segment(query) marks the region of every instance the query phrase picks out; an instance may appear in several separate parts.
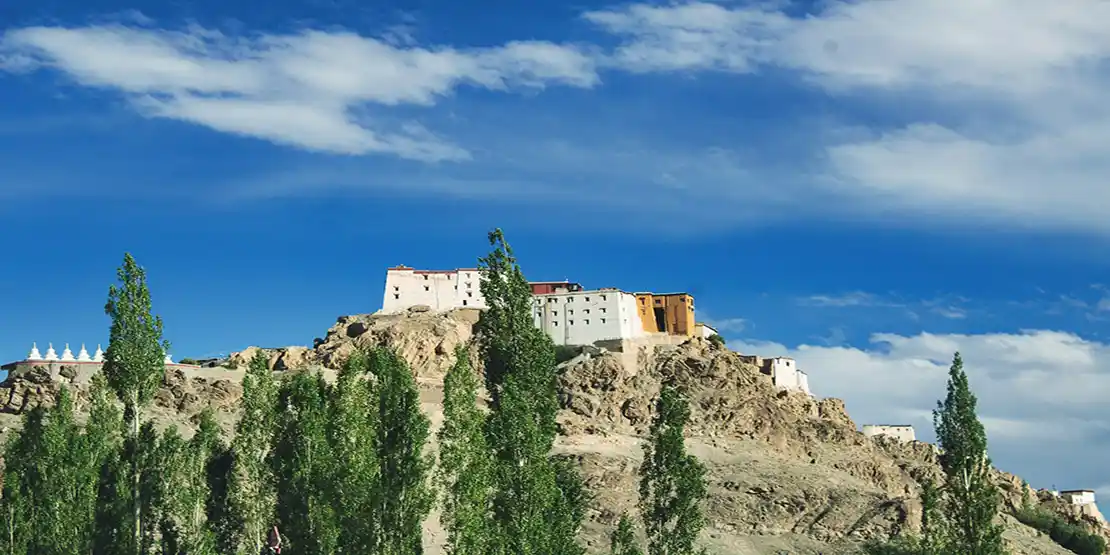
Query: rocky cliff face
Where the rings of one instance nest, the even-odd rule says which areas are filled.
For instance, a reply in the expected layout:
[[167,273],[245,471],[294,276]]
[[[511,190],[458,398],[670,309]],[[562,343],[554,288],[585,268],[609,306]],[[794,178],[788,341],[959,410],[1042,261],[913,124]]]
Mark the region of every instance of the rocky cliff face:
[[[682,345],[639,348],[628,354],[590,348],[560,365],[561,435],[555,450],[576,460],[595,497],[583,534],[594,552],[606,549],[606,536],[623,512],[634,512],[642,439],[651,421],[651,402],[664,382],[675,382],[689,394],[693,411],[687,447],[707,465],[711,496],[706,508],[709,524],[703,538],[713,553],[736,555],[758,554],[853,553],[860,541],[920,526],[919,481],[939,475],[934,447],[923,443],[903,444],[881,438],[868,439],[858,432],[841,401],[777,391],[763,374],[729,350],[696,338]],[[360,343],[392,346],[409,361],[424,389],[424,406],[435,427],[441,422],[441,379],[454,360],[455,347],[469,341],[478,311],[462,310],[443,315],[417,311],[391,316],[343,316],[313,346],[264,350],[274,371],[313,367],[330,375]],[[192,428],[200,411],[212,405],[228,431],[234,422],[242,369],[216,368],[168,373],[151,414],[161,424]],[[8,404],[0,420],[5,429],[15,425],[20,411],[50,398],[60,383],[32,372],[0,384]],[[1070,553],[1006,516],[1007,538],[1016,554],[1062,554]],[[1021,505],[1021,479],[1000,472],[996,474],[1010,510]],[[426,527],[429,553],[440,553],[443,535],[434,515]],[[252,347],[232,356],[225,366],[238,368],[246,365],[259,349]]]

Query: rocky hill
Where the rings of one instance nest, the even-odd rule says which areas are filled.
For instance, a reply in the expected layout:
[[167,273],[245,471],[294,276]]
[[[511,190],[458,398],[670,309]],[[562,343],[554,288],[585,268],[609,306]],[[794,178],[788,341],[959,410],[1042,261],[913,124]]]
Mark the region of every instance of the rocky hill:
[[[708,526],[703,539],[713,554],[853,554],[860,541],[920,526],[919,480],[939,474],[934,447],[918,442],[903,444],[880,438],[868,439],[858,432],[841,401],[778,391],[767,378],[732,351],[695,338],[682,345],[642,347],[621,353],[589,348],[561,363],[561,434],[556,450],[577,460],[588,486],[596,495],[583,533],[592,550],[600,552],[607,546],[606,537],[623,511],[634,511],[641,441],[651,420],[651,402],[664,379],[673,379],[685,387],[691,398],[692,420],[687,445],[709,468]],[[441,385],[456,346],[469,340],[478,311],[460,310],[445,314],[416,311],[398,315],[344,316],[310,347],[264,349],[275,372],[315,368],[330,375],[360,343],[391,345],[410,362],[422,387],[423,402],[435,428],[441,423]],[[233,427],[243,368],[259,349],[252,347],[232,356],[221,368],[168,372],[152,412],[160,426],[179,425],[188,434],[201,410],[212,405],[228,431]],[[37,403],[48,401],[66,377],[51,379],[48,372],[31,372],[0,383],[0,425],[5,433],[18,424],[18,414]],[[1007,539],[1016,555],[1071,553],[1005,515]],[[1021,479],[998,471],[997,476],[1010,511],[1019,506],[1023,495]],[[434,514],[425,528],[429,553],[439,553],[443,535]],[[1077,520],[1098,521],[1045,498],[1045,503]]]

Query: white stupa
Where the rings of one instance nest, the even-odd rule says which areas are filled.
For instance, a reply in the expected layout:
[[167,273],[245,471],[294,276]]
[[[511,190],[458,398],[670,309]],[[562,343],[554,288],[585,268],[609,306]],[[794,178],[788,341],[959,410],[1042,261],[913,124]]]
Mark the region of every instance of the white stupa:
[[27,357],[27,361],[40,361],[44,359],[37,348],[37,343],[33,343],[33,345],[31,350]]
[[79,352],[77,356],[77,361],[84,362],[90,362],[91,358],[88,353],[83,343]]
[[174,364],[170,355],[168,354],[166,354],[164,361],[165,364]]
[[75,358],[69,347],[68,343],[66,343],[63,353],[60,359],[62,361],[70,362],[71,361],[75,361]]
[[52,348],[52,343],[49,343],[47,352],[43,360],[48,361],[57,361],[58,357],[53,347]]
[[93,356],[93,362],[103,362],[104,358],[104,354],[102,350],[100,345],[98,344],[97,350],[95,352]]

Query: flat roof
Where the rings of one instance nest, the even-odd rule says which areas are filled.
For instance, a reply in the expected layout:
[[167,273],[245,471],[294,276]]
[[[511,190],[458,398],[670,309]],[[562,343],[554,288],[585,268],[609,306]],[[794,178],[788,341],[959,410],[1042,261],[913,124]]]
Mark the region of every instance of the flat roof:
[[1092,490],[1080,489],[1082,490],[1064,490],[1059,493],[1065,494],[1070,493],[1096,493],[1094,492],[1096,491]]
[[906,424],[864,424],[864,426],[890,427],[907,428],[912,428],[912,425]]

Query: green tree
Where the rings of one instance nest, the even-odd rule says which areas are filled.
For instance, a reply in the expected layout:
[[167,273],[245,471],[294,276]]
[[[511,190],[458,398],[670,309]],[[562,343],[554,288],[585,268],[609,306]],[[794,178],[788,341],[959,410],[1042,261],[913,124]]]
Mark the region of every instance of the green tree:
[[563,554],[570,547],[572,553],[582,552],[573,539],[581,523],[582,508],[570,505],[584,500],[580,491],[563,491],[560,486],[580,487],[580,481],[572,479],[549,457],[557,431],[555,418],[558,407],[555,347],[550,338],[533,324],[533,301],[531,289],[500,229],[488,234],[493,251],[479,261],[481,272],[481,290],[487,306],[478,323],[477,329],[491,411],[487,419],[486,437],[494,459],[494,485],[493,508],[497,544],[495,551],[507,555]]
[[241,417],[236,426],[236,434],[232,442],[231,452],[232,464],[228,496],[230,501],[231,521],[234,548],[237,552],[255,555],[261,552],[266,534],[274,522],[276,501],[275,477],[270,459],[277,421],[278,388],[268,364],[268,358],[260,351],[253,358],[243,379],[243,394],[240,401]]
[[378,486],[379,550],[379,555],[409,555],[422,553],[422,524],[432,507],[434,496],[428,484],[428,477],[434,461],[424,453],[429,433],[429,421],[422,411],[419,392],[415,379],[407,363],[391,349],[377,348],[370,355],[370,369],[378,383],[377,455],[380,462],[380,480]]
[[1005,553],[1002,537],[1002,527],[994,522],[999,512],[1000,494],[990,475],[991,464],[987,454],[987,440],[985,430],[977,415],[977,399],[971,391],[960,354],[956,352],[950,369],[946,397],[934,410],[934,425],[940,450],[940,464],[946,476],[946,482],[943,489],[944,535],[948,549],[969,555],[996,555]]
[[492,545],[491,510],[492,483],[490,454],[484,433],[485,415],[478,405],[478,379],[471,365],[469,353],[465,345],[459,345],[455,351],[456,361],[444,377],[443,400],[444,422],[439,432],[439,468],[437,478],[444,495],[441,519],[447,532],[447,552],[451,555],[487,555]]
[[[123,429],[122,413],[102,373],[95,373],[89,391],[89,415],[80,443],[78,467],[84,476],[81,486],[84,490],[81,494],[85,504],[81,508],[87,528],[82,540],[83,552],[103,553],[96,538],[106,531],[99,529],[97,516],[104,507],[118,507],[125,499],[101,496],[102,476],[110,470],[122,447]],[[109,544],[116,544],[116,540],[109,540]]]
[[340,529],[338,553],[357,555],[377,552],[379,521],[375,503],[379,490],[380,472],[376,442],[378,410],[377,391],[366,377],[370,365],[365,352],[359,351],[350,356],[338,375],[331,399],[328,433],[335,454],[336,472],[332,477],[337,518]]
[[698,552],[695,547],[698,535],[706,522],[700,505],[707,496],[704,466],[692,455],[686,453],[684,442],[684,431],[690,415],[688,403],[674,387],[664,386],[656,404],[649,440],[643,447],[644,454],[640,472],[641,477],[639,491],[642,518],[647,532],[649,555],[691,555]]
[[[163,324],[161,318],[151,315],[151,299],[145,272],[128,252],[116,274],[120,284],[110,286],[105,312],[111,319],[109,345],[104,358],[103,371],[108,384],[126,408],[124,414],[132,442],[138,442],[142,418],[141,411],[152,399],[164,374],[164,359],[170,345],[162,339]],[[139,481],[143,470],[136,458],[130,466],[132,493],[132,529],[135,553],[141,552],[141,538],[143,531]]]
[[328,440],[328,407],[329,389],[322,375],[299,372],[280,385],[278,406],[282,408],[277,416],[277,425],[272,462],[276,479],[277,507],[276,518],[290,550],[302,555],[330,555],[336,552],[340,530],[333,504],[334,453]]
[[618,526],[610,535],[610,555],[643,555],[642,551],[638,545],[635,536],[631,519],[626,514],[622,514]]
[[943,514],[941,513],[939,491],[931,479],[926,479],[922,486],[922,516],[920,550],[923,555],[943,555],[947,543],[944,535],[946,531],[943,526]]
[[93,477],[83,471],[80,430],[75,421],[73,402],[68,389],[63,387],[58,394],[53,408],[35,407],[25,415],[23,429],[7,448],[5,458],[7,465],[4,475],[4,513],[8,535],[5,542],[9,553],[48,554],[80,554],[88,544],[89,516],[87,509],[90,503],[89,494],[95,491],[86,484]]

